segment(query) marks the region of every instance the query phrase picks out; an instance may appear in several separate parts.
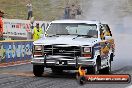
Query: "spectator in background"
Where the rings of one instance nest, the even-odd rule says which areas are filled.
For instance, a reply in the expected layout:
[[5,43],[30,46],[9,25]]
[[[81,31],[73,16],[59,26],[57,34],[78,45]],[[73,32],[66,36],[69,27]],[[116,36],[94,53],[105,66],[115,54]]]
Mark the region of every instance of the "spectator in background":
[[76,19],[77,11],[77,6],[76,8],[75,4],[72,4],[71,8],[70,6],[70,19]]
[[82,10],[79,4],[77,7],[77,14],[76,18],[78,19],[82,18],[80,17],[82,13]]
[[80,5],[75,5],[74,3],[70,6],[67,4],[64,10],[64,19],[77,19],[75,18],[79,19],[81,14],[82,14],[82,11]]
[[32,6],[31,1],[29,1],[27,5],[26,4],[28,11],[28,16],[27,20],[29,20],[32,16],[33,18]]
[[69,19],[70,17],[70,8],[68,4],[67,4],[64,11],[64,19]]

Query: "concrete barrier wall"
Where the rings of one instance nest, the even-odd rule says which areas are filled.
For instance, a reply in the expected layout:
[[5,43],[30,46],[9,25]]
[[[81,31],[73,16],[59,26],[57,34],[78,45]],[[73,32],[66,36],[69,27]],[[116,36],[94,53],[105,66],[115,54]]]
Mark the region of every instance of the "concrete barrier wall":
[[30,60],[31,59],[32,51],[33,41],[21,40],[11,40],[9,41],[0,41],[0,63],[12,63],[10,62],[14,63],[12,62],[23,61]]

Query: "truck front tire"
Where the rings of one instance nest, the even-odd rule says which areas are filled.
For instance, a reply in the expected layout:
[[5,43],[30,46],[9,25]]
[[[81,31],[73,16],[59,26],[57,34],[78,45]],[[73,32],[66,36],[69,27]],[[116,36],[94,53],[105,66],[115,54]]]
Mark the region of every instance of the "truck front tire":
[[41,65],[33,65],[33,72],[35,76],[40,77],[41,77],[44,71],[44,67]]
[[87,74],[99,74],[99,65],[98,64],[92,67],[88,67],[87,70]]
[[99,56],[98,56],[96,61],[96,65],[92,67],[89,68],[91,69],[87,69],[87,73],[94,74],[99,74],[100,72],[101,64],[101,60]]

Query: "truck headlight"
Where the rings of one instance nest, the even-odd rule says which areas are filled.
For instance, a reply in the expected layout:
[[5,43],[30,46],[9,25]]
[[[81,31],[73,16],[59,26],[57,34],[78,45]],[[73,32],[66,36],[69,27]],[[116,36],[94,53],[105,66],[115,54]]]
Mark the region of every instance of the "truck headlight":
[[84,53],[88,53],[91,52],[91,48],[89,47],[84,47],[83,50]]
[[91,47],[83,47],[82,57],[83,56],[84,57],[91,58],[92,56],[92,52]]
[[36,45],[35,48],[35,50],[42,50],[42,46],[38,45]]

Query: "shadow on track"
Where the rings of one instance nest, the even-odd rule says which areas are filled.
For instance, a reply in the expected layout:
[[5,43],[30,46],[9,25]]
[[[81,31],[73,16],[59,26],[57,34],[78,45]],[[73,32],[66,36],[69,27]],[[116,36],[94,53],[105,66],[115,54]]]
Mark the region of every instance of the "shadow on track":
[[76,73],[74,72],[67,71],[66,73],[65,71],[61,73],[56,73],[48,72],[44,72],[43,76],[41,77],[52,78],[62,78],[71,79],[75,79],[76,77]]

